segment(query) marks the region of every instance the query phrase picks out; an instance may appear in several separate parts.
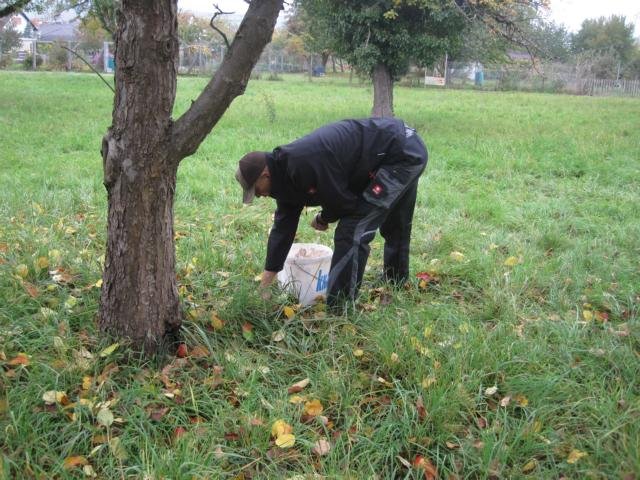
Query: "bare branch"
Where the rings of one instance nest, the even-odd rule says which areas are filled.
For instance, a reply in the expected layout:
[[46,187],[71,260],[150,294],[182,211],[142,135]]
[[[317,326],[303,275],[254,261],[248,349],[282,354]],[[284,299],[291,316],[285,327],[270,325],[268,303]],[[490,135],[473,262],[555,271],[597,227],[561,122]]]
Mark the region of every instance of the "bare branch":
[[219,33],[223,39],[228,50],[230,48],[230,44],[225,33],[214,24],[214,22],[218,16],[225,15],[233,14],[235,12],[223,12],[217,4],[214,4],[215,9],[218,10],[214,14],[210,21],[210,25],[212,29]]
[[107,87],[111,89],[114,94],[116,93],[114,89],[104,78],[90,63],[86,61],[83,57],[73,50],[64,46],[65,45],[60,45],[62,48],[70,52],[75,55],[88,66],[93,72],[97,74],[100,78],[107,86]]
[[222,64],[197,99],[193,101],[189,109],[173,123],[171,144],[179,160],[194,153],[200,144],[213,128],[234,99],[244,93],[251,74],[265,46],[270,42],[279,12],[282,8],[282,0],[263,0],[252,2],[239,27]]

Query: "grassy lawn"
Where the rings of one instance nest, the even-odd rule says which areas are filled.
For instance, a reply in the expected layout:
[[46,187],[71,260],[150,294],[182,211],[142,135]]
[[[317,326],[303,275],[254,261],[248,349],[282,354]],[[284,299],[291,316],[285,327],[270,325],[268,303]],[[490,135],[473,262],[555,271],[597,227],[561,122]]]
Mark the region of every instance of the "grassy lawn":
[[[102,184],[101,138],[111,121],[112,94],[94,75],[0,72],[0,361],[0,478],[4,478],[285,479],[361,479],[428,478],[432,464],[440,478],[497,478],[636,479],[640,473],[640,105],[639,100],[396,88],[396,114],[418,129],[429,147],[430,161],[420,186],[412,248],[412,273],[429,272],[434,281],[415,280],[382,306],[375,279],[381,267],[382,242],[375,238],[357,313],[333,318],[319,308],[299,309],[283,294],[265,302],[257,298],[255,277],[262,270],[273,202],[263,199],[244,209],[233,175],[238,157],[252,149],[270,150],[332,120],[369,115],[371,89],[354,83],[286,77],[283,81],[253,81],[194,155],[183,162],[179,172],[175,211],[179,284],[187,318],[183,327],[188,356],[144,362],[130,358],[126,345],[99,336],[95,323],[105,240],[106,193]],[[205,84],[205,79],[185,78],[179,80],[176,116],[183,112]],[[316,210],[310,208],[301,222],[297,240],[331,245],[332,233],[317,233],[308,224]],[[271,434],[277,420],[287,422],[296,441],[289,449]],[[311,382],[299,392],[290,395],[288,388],[307,377]]]

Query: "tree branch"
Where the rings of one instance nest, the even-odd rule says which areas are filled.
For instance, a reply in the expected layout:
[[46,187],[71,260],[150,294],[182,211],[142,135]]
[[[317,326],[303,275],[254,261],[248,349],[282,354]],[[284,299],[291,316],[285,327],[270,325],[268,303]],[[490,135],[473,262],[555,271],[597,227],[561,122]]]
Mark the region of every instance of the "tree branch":
[[270,42],[279,12],[282,8],[283,0],[254,0],[249,7],[222,64],[206,87],[187,111],[173,125],[171,142],[179,162],[183,158],[194,153],[200,144],[213,128],[236,97],[244,93],[252,70],[256,64],[265,46]]
[[80,59],[82,61],[95,73],[99,76],[101,80],[105,83],[107,87],[111,89],[114,94],[116,93],[114,89],[104,78],[95,68],[80,55],[75,51],[63,45],[60,45],[60,47],[70,52]]
[[11,15],[21,10],[29,4],[31,0],[16,0],[15,2],[1,9],[0,10],[0,18]]
[[223,12],[216,3],[213,7],[217,10],[214,14],[210,21],[210,25],[213,30],[220,34],[224,41],[227,49],[231,48],[227,37],[225,33],[214,24],[215,19],[221,15],[226,15],[235,13],[233,12]]

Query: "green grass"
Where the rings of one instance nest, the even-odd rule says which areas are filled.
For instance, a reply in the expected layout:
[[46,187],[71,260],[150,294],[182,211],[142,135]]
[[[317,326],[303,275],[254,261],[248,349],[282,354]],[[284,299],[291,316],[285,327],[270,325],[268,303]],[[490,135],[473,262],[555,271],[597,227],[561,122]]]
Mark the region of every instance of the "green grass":
[[[207,355],[173,363],[163,378],[161,370],[172,358],[144,362],[130,358],[124,345],[102,358],[99,353],[112,342],[99,336],[95,322],[105,238],[106,195],[102,183],[101,138],[109,124],[113,97],[94,75],[0,72],[0,331],[0,478],[83,478],[82,468],[63,469],[64,458],[83,455],[101,478],[304,478],[422,478],[422,471],[404,466],[420,454],[436,464],[440,478],[636,478],[640,473],[640,289],[640,135],[640,105],[637,100],[425,89],[396,89],[396,114],[420,131],[430,150],[430,161],[420,186],[412,246],[412,272],[429,271],[439,276],[436,284],[393,291],[394,301],[386,307],[375,298],[374,281],[381,266],[382,242],[375,239],[357,312],[336,318],[309,308],[286,320],[282,308],[292,303],[283,294],[266,303],[256,297],[255,277],[262,268],[273,203],[265,200],[243,209],[233,174],[238,157],[252,149],[270,150],[332,120],[369,115],[371,87],[326,79],[309,81],[288,75],[282,82],[253,81],[194,155],[180,166],[175,211],[180,292],[189,318],[183,328],[188,348],[205,347]],[[329,425],[301,418],[303,406],[290,403],[286,388],[307,376],[312,382],[299,394],[322,402]],[[179,79],[176,116],[183,112],[206,82],[203,78]],[[271,424],[280,418],[292,425],[297,444],[289,450],[278,449],[270,436]],[[331,244],[331,236],[310,229],[311,208],[301,223],[298,240]],[[98,402],[107,402],[117,420],[108,429],[97,421]],[[65,391],[72,405],[44,405],[44,392]],[[310,449],[319,438],[331,440],[331,453],[318,459]],[[47,271],[60,266],[73,277],[69,283],[56,283]],[[29,356],[29,365],[9,365],[22,351]],[[213,312],[225,322],[219,331],[210,326]],[[245,322],[253,325],[253,338],[241,334]],[[573,450],[588,454],[569,464]],[[509,256],[519,259],[515,266],[504,265]],[[176,427],[187,431],[177,439]],[[283,340],[271,340],[281,330]],[[92,377],[84,390],[83,377]]]

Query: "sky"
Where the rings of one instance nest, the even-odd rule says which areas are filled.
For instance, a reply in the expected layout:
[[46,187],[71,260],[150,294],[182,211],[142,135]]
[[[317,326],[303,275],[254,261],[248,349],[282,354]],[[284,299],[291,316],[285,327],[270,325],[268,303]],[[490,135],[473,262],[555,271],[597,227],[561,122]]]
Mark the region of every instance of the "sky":
[[[640,0],[551,0],[551,6],[550,19],[557,23],[562,24],[571,32],[578,32],[584,19],[591,19],[603,16],[608,17],[612,15],[624,15],[628,22],[636,24],[635,33],[636,37],[640,35]],[[215,2],[224,11],[230,11],[241,15],[247,10],[247,4],[242,0],[178,0],[178,6],[182,9],[208,15],[212,14],[214,10],[212,6]]]

